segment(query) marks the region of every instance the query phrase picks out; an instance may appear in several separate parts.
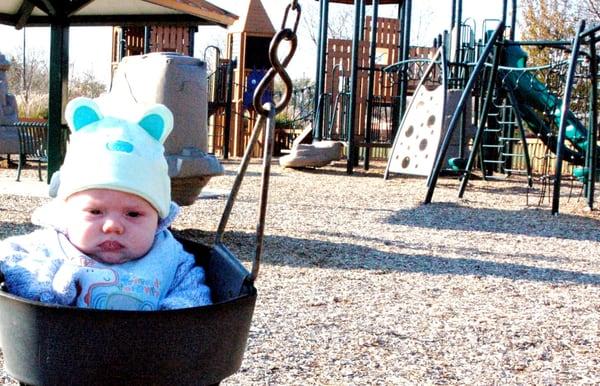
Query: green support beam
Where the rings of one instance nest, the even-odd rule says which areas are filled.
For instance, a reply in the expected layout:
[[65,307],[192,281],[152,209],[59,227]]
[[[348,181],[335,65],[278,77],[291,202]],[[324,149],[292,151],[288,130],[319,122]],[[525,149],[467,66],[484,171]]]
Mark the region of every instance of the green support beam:
[[62,133],[62,119],[68,93],[68,73],[69,51],[69,26],[65,23],[57,23],[51,25],[50,69],[49,96],[49,101],[48,122],[49,126],[48,133],[48,182],[50,182],[52,176],[60,167],[62,163],[62,156],[61,152],[63,136]]

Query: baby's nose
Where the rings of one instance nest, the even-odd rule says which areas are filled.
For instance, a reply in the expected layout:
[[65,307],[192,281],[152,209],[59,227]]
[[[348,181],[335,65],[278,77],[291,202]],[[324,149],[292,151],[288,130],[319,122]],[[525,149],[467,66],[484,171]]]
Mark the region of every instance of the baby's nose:
[[124,229],[124,228],[121,222],[117,219],[113,217],[109,217],[104,221],[103,228],[103,232],[107,233],[111,233],[122,234]]

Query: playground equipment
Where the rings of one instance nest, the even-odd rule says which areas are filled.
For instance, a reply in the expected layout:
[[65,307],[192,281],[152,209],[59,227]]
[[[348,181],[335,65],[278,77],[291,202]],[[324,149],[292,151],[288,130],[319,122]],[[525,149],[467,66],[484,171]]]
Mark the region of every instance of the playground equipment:
[[[571,42],[562,42],[560,49],[566,51],[570,45],[571,59],[548,67],[553,71],[545,78],[547,83],[542,83],[533,73],[536,68],[524,68],[526,57],[519,46],[525,44],[534,44],[548,47],[555,45],[548,42],[523,42],[515,43],[508,41],[501,42],[500,48],[503,53],[504,62],[508,67],[498,66],[498,76],[502,81],[503,89],[508,95],[518,120],[524,121],[528,130],[532,131],[555,155],[554,175],[542,176],[543,183],[553,183],[552,200],[552,212],[557,215],[559,208],[560,187],[563,177],[563,160],[575,166],[572,170],[572,177],[583,184],[589,209],[593,207],[593,196],[597,162],[597,147],[596,143],[597,127],[597,105],[593,95],[597,87],[597,70],[593,69],[596,59],[592,59],[593,53],[585,52],[579,48],[576,40],[581,39],[577,37]],[[577,105],[573,103],[572,94],[577,85],[580,95]],[[470,174],[466,174],[461,186],[459,197],[463,194]],[[585,35],[588,39],[596,33],[597,29],[592,29]],[[563,90],[557,90],[549,83],[557,83]],[[578,60],[579,56],[584,56],[586,60]],[[587,112],[581,115],[582,108]]]
[[198,26],[164,25],[150,25],[146,26],[115,26],[112,30],[112,65],[114,69],[125,57],[130,56],[148,54],[152,52],[175,52],[184,55],[194,57],[194,35],[198,30]]
[[[550,91],[547,85],[541,82],[529,71],[519,71],[518,69],[525,68],[527,55],[519,45],[509,45],[504,48],[504,58],[503,65],[508,68],[499,68],[504,88],[510,93],[514,93],[516,105],[529,129],[533,131],[550,149],[555,150],[557,145],[555,136],[551,127],[559,125],[562,114],[561,109],[562,101]],[[564,149],[566,157],[570,162],[579,165],[583,165],[585,161],[585,155],[587,144],[587,130],[571,110],[566,110],[566,117],[567,126],[565,134],[570,146]]]
[[307,126],[303,131],[293,142],[290,154],[280,157],[279,164],[284,167],[294,168],[321,167],[329,164],[333,161],[340,160],[342,156],[343,144],[341,141],[314,141],[309,144],[303,143],[313,132],[312,126]]
[[[397,71],[400,66],[408,65],[409,71],[404,72],[403,76],[414,78],[416,74],[420,80],[400,124],[388,159],[388,163],[384,175],[385,179],[389,178],[390,173],[430,176],[441,140],[447,131],[449,120],[456,107],[460,94],[453,90],[449,90],[450,77],[448,71],[447,59],[444,53],[446,45],[442,44],[432,59],[412,59],[389,66],[385,71]],[[472,132],[471,128],[463,128],[459,137],[453,137],[448,151],[449,155],[449,161],[460,159],[464,151],[465,143],[464,137]],[[422,69],[423,64],[428,64],[426,70]],[[464,118],[470,118],[468,111]]]
[[[375,149],[385,149],[390,147],[397,125],[399,115],[397,99],[403,83],[395,83],[391,81],[388,74],[382,71],[383,67],[407,57],[410,25],[410,15],[411,1],[381,1],[382,4],[398,4],[398,19],[378,18],[379,0],[368,3],[372,6],[372,16],[364,18],[366,1],[360,0],[354,2],[354,34],[352,40],[327,39],[327,29],[330,0],[321,1],[316,75],[315,98],[314,140],[342,140],[347,142],[347,172],[351,174],[359,159],[359,152],[361,148],[367,170],[371,153]],[[337,79],[335,68],[339,65],[344,70],[337,72],[348,75]],[[348,1],[332,1],[331,2],[348,4]],[[343,86],[347,82],[348,88]]]
[[581,54],[580,49],[583,44],[587,44],[589,51],[588,56],[590,63],[589,70],[590,74],[589,121],[589,127],[586,134],[586,149],[585,168],[580,170],[579,177],[584,183],[588,207],[593,209],[595,184],[597,178],[598,156],[597,136],[598,132],[598,60],[596,52],[596,43],[600,35],[600,24],[585,31],[585,21],[581,20],[576,35],[573,40],[569,70],[566,83],[566,90],[560,112],[560,122],[558,128],[558,133],[554,187],[552,205],[553,214],[558,214],[560,194],[560,184],[562,172],[560,166],[563,160],[565,148],[564,143],[566,137],[572,136],[573,129],[569,129],[569,109],[578,59]]
[[[449,45],[447,32],[436,40],[443,53],[429,65],[445,75],[443,79],[444,89],[433,84],[429,73],[422,74],[419,87],[428,85],[428,91],[435,87],[444,95],[436,98],[444,107],[435,111],[418,110],[427,94],[419,89],[405,112],[397,133],[384,177],[391,172],[424,175],[428,175],[425,203],[430,203],[439,175],[449,172],[462,178],[459,190],[459,198],[463,195],[474,166],[478,161],[483,177],[487,180],[509,177],[516,174],[526,174],[529,187],[533,185],[533,167],[527,139],[536,136],[550,151],[542,157],[547,171],[551,158],[555,160],[553,174],[545,173],[540,179],[544,185],[554,185],[552,211],[557,214],[560,185],[565,161],[572,167],[572,179],[582,183],[589,207],[593,206],[594,183],[597,178],[596,168],[598,163],[596,138],[597,132],[597,62],[595,48],[581,49],[597,43],[598,28],[582,31],[573,41],[535,42],[514,42],[514,28],[506,29],[508,1],[504,0],[502,18],[493,30],[485,27],[479,44],[474,41],[475,26],[461,21],[462,1],[453,0],[452,39]],[[431,122],[442,121],[442,140],[438,149],[422,153],[415,150],[415,143],[408,141],[414,131],[423,137],[429,128]],[[526,45],[555,50],[548,57],[555,61],[543,66],[526,67],[526,54],[521,47]],[[413,70],[416,59],[406,59],[387,67],[398,72],[398,77],[406,81]],[[409,168],[418,155],[429,162],[418,161],[418,166],[425,165],[421,171]],[[513,15],[511,27],[515,25],[516,0],[512,0]],[[438,127],[428,131],[435,134],[434,141],[438,140]],[[578,99],[571,99],[576,87]]]
[[[485,179],[491,179],[491,173],[502,171],[508,175],[519,170],[513,168],[516,156],[524,158],[530,186],[532,182],[530,159],[527,149],[526,131],[531,131],[557,155],[552,179],[554,188],[553,194],[552,213],[558,213],[558,203],[563,164],[563,160],[575,165],[586,166],[575,170],[574,174],[584,185],[590,209],[593,204],[593,187],[595,178],[590,169],[597,167],[596,119],[585,116],[578,117],[571,107],[571,95],[574,85],[574,77],[577,72],[580,82],[588,82],[590,93],[597,88],[597,70],[582,71],[577,57],[582,54],[574,39],[568,73],[558,82],[564,86],[562,99],[525,66],[526,56],[519,45],[524,43],[513,43],[502,38],[503,23],[501,23],[490,38],[476,64],[463,91],[460,102],[450,122],[448,132],[439,150],[435,165],[430,178],[425,203],[429,203],[448,148],[448,142],[465,108],[465,103],[472,95],[475,82],[479,81],[485,85],[484,99],[479,110],[477,133],[473,139],[472,150],[466,162],[462,162],[464,169],[459,170],[462,176],[458,197],[463,197],[477,155]],[[588,111],[595,116],[597,108],[594,98],[590,94]],[[518,154],[514,152],[516,142],[521,142],[523,153]],[[584,35],[588,39],[597,32],[593,28]],[[584,53],[588,60],[595,54]],[[457,159],[450,159],[449,164],[456,164]],[[587,128],[581,119],[588,119]],[[493,62],[489,66],[490,56]],[[537,46],[543,43],[534,42]]]
[[229,147],[232,116],[232,108],[234,68],[236,67],[236,61],[232,59],[225,59],[221,57],[221,50],[215,46],[209,46],[205,49],[204,56],[204,62],[209,63],[207,54],[211,49],[214,53],[212,71],[208,76],[208,115],[209,119],[208,132],[208,141],[210,153],[214,153],[219,149],[224,160],[229,158]]
[[385,173],[386,179],[390,172],[424,176],[430,176],[443,129],[446,107],[446,95],[447,85],[445,76],[441,83],[430,91],[425,85],[425,81],[434,71],[436,60],[441,59],[443,49],[439,49],[424,74],[415,92],[401,123],[392,147]]
[[[247,88],[249,76],[253,73],[266,71],[270,66],[268,59],[269,45],[276,31],[260,0],[245,0],[241,6],[243,7],[240,17],[228,30],[226,57],[231,58],[236,58],[233,74],[234,78],[232,84],[232,118],[231,132],[227,134],[229,152],[235,156],[241,156],[249,138],[250,130],[257,117],[256,113],[249,102],[251,98],[243,98]],[[254,154],[259,155],[260,151]]]

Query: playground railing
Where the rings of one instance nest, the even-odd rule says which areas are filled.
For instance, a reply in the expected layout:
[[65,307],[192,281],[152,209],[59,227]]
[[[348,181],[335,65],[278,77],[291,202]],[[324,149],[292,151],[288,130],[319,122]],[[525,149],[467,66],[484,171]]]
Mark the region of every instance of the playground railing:
[[[292,92],[291,98],[288,104],[275,118],[276,127],[275,128],[275,134],[274,155],[279,156],[286,150],[290,150],[294,140],[304,129],[307,125],[311,125],[314,114],[312,108],[312,104],[315,86],[311,85],[303,88],[295,88]],[[273,96],[275,100],[281,100],[281,92],[276,91]]]
[[[411,95],[419,82],[423,77],[428,67],[432,60],[428,58],[417,58],[397,62],[383,68],[383,72],[388,73],[394,83],[398,84],[404,80],[408,80],[408,90]],[[441,61],[438,61],[435,68],[431,71],[424,84],[428,87],[436,87],[442,83],[442,76]]]

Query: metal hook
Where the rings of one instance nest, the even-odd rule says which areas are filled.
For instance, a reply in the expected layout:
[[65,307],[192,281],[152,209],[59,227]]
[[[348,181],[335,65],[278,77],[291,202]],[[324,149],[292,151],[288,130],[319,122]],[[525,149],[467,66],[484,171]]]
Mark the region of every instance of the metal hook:
[[[272,107],[277,112],[282,111],[287,105],[291,97],[293,86],[292,81],[285,69],[295,52],[297,47],[297,37],[296,33],[300,18],[301,12],[301,8],[297,0],[293,0],[286,8],[282,24],[282,28],[272,39],[269,49],[269,58],[271,66],[257,87],[253,96],[253,106],[256,112],[265,117],[269,115],[269,111],[262,106],[262,99],[267,88],[273,81],[276,75],[279,75],[285,86],[285,92],[280,101]],[[280,45],[283,40],[290,41],[290,50],[281,62],[277,54]],[[293,29],[285,27],[290,9],[294,9],[297,13]]]
[[[261,102],[264,94],[268,86],[274,79],[276,75],[279,75],[285,86],[285,92],[282,98],[274,107],[278,113],[283,110],[291,98],[293,84],[291,79],[285,68],[293,56],[297,47],[297,36],[289,29],[280,30],[274,37],[269,48],[269,58],[272,66],[267,72],[257,87],[253,97],[253,105],[258,114],[266,116],[270,113],[263,107]],[[290,43],[290,50],[283,60],[284,61],[280,61],[277,55],[278,48],[282,40],[288,40]]]

